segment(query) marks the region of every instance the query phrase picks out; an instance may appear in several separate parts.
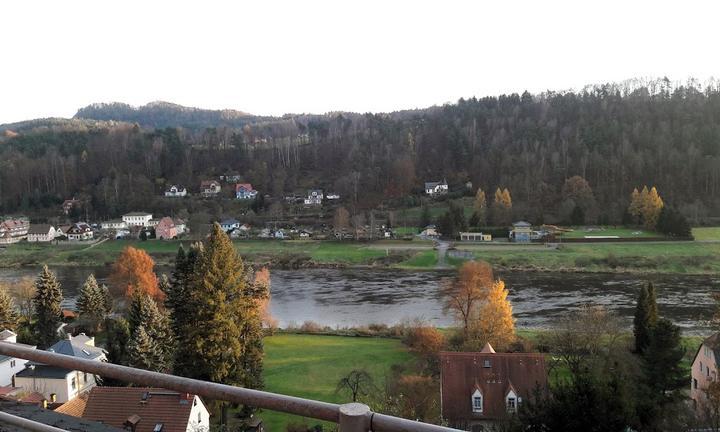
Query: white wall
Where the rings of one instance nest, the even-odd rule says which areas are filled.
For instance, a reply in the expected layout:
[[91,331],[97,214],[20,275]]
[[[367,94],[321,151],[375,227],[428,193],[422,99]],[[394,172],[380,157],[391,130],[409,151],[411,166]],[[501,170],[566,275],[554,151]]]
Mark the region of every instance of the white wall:
[[[35,391],[43,394],[46,399],[50,402],[52,393],[56,393],[56,401],[63,403],[68,401],[76,397],[81,393],[95,386],[96,384],[93,374],[88,374],[87,382],[84,379],[84,372],[72,371],[66,375],[65,379],[59,379],[24,377],[16,377],[15,381],[15,385],[29,391]],[[72,379],[74,376],[76,380],[76,387],[72,390]]]
[[[187,428],[185,432],[192,432],[209,431],[210,424],[209,421],[209,413],[207,409],[197,395],[192,402],[193,406],[191,410]],[[201,423],[198,423],[198,414],[200,414]]]
[[[21,371],[25,368],[24,365],[28,360],[14,358],[10,358],[0,364],[0,386],[8,386],[12,384],[12,376]],[[14,364],[14,367],[11,365]]]

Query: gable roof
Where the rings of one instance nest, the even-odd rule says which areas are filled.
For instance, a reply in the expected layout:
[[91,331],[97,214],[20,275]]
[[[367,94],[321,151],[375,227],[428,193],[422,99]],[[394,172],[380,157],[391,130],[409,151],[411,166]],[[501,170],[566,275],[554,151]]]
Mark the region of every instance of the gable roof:
[[[6,412],[10,414],[50,426],[58,427],[64,430],[76,432],[123,432],[122,430],[114,427],[56,412],[48,409],[44,409],[37,404],[22,403],[15,401],[0,400],[0,411]],[[3,424],[1,428],[3,432],[27,432],[27,429],[23,427]]]
[[240,189],[244,189],[248,191],[252,191],[254,190],[251,184],[249,183],[239,183],[237,184],[236,185],[236,192],[242,190]]
[[132,416],[139,416],[139,421],[136,427],[136,432],[152,432],[156,424],[163,423],[163,432],[186,432],[195,397],[191,394],[176,392],[158,388],[124,387],[92,387],[83,415],[85,419],[100,421],[111,426],[122,428],[124,423]]
[[692,362],[694,364],[695,360],[703,347],[706,346],[712,350],[714,355],[714,359],[717,364],[720,359],[720,332],[717,332],[703,340],[702,344],[698,348]]
[[[536,386],[547,387],[547,375],[544,356],[538,353],[518,353],[442,352],[440,356],[441,364],[441,388],[443,417],[453,421],[477,419],[496,419],[506,415],[506,396],[511,389],[520,397],[526,398],[531,396]],[[483,395],[483,413],[472,413],[471,397],[477,387]]]
[[152,217],[152,214],[147,212],[131,212],[124,214],[123,217],[138,216],[148,216]]
[[201,183],[201,187],[207,187],[215,185],[218,186],[220,185],[219,182],[218,182],[214,180],[202,180]]
[[53,226],[48,224],[32,224],[28,230],[28,234],[48,234],[50,230],[54,227]]
[[514,228],[515,227],[530,227],[533,226],[529,223],[525,221],[517,221],[512,224]]
[[82,417],[85,411],[89,394],[87,391],[82,393],[76,397],[68,401],[53,410],[56,412],[69,415],[76,417]]
[[[70,336],[66,339],[59,341],[46,350],[55,353],[72,356],[79,358],[92,360],[99,359],[105,355],[105,351],[101,348],[96,347],[89,343],[94,340],[83,334],[74,337]],[[60,379],[64,378],[71,370],[31,361],[26,364],[34,367],[29,367],[18,373],[17,376],[24,377],[34,377]]]

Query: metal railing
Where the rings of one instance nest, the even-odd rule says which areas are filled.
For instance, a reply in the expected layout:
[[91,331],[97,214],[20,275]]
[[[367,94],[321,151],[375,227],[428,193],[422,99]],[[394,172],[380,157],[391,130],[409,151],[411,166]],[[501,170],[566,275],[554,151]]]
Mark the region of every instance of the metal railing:
[[132,383],[189,393],[215,400],[220,400],[337,423],[341,432],[459,432],[459,430],[372,412],[366,404],[354,403],[340,405],[262,391],[209,382],[139,369],[103,362],[78,358],[71,356],[35,349],[7,342],[0,342],[0,354],[72,370],[77,370]]

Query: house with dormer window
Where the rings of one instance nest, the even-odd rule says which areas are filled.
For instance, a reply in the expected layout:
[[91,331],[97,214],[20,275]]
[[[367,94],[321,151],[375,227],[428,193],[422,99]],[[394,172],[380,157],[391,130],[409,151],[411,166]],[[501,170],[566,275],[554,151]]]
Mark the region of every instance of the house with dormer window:
[[254,189],[250,183],[237,183],[236,186],[236,199],[243,200],[256,198],[258,192]]
[[492,430],[493,425],[515,412],[522,403],[523,398],[530,398],[537,387],[542,389],[547,387],[547,374],[544,356],[538,353],[496,353],[490,344],[486,344],[481,352],[444,352],[440,353],[441,371],[441,414],[452,426],[472,431]]
[[[29,392],[36,392],[42,394],[46,400],[54,402],[63,403],[73,399],[96,385],[96,380],[93,374],[72,370],[31,361],[24,364],[26,368],[15,375],[15,386],[20,387]],[[74,337],[68,334],[67,338],[56,343],[47,350],[56,353],[94,361],[106,361],[105,351],[94,344],[94,337],[89,337],[82,333]]]
[[705,339],[697,351],[693,360],[691,369],[690,398],[696,411],[700,417],[706,416],[711,411],[706,392],[710,384],[718,379],[718,359],[720,359],[720,333],[716,333]]

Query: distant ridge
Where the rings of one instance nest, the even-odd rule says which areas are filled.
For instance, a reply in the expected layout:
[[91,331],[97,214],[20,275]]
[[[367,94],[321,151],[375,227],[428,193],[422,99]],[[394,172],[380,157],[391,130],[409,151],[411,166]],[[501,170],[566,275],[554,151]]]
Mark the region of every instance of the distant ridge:
[[259,121],[272,119],[274,117],[262,117],[236,110],[227,109],[223,110],[211,110],[185,106],[163,101],[154,101],[142,106],[137,107],[124,103],[117,102],[92,104],[78,110],[73,118],[106,121],[110,120],[133,123],[152,128],[181,127],[196,129],[211,127],[241,127],[247,124]]

